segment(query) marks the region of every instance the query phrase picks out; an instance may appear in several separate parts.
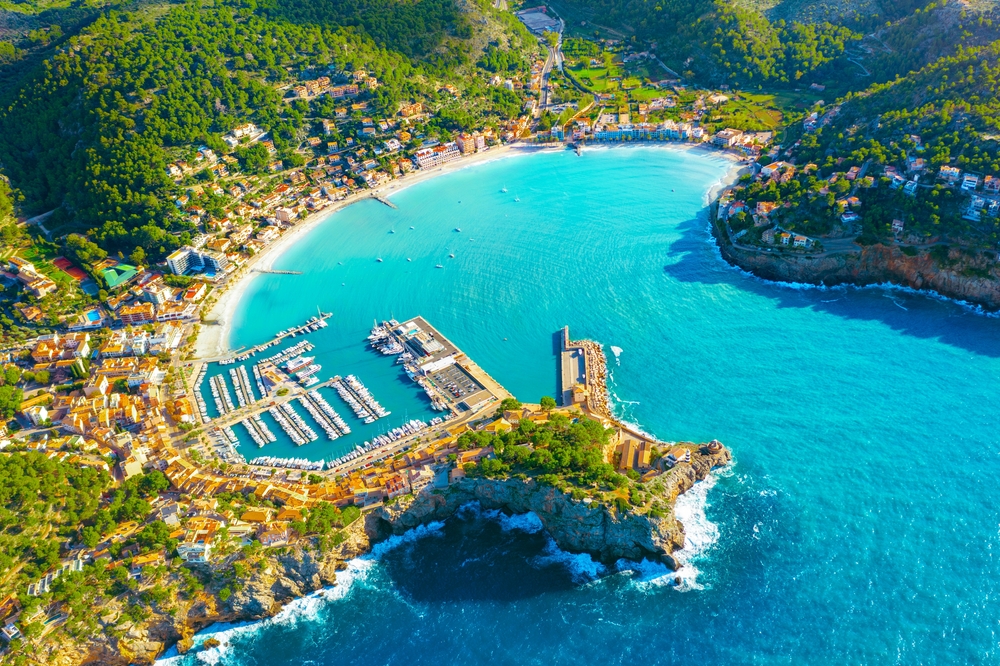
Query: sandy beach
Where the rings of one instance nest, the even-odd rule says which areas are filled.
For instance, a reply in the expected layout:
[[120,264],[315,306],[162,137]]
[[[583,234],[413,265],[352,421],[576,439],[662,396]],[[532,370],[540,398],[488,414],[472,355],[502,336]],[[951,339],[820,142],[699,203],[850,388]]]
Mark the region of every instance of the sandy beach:
[[375,195],[387,198],[411,186],[445,174],[496,160],[523,154],[528,154],[556,147],[530,145],[497,146],[431,170],[415,171],[376,190],[366,190],[352,195],[308,216],[286,232],[275,242],[247,261],[235,276],[231,277],[222,291],[212,292],[216,299],[201,326],[195,349],[195,358],[200,360],[216,358],[227,353],[230,328],[234,313],[248,285],[255,275],[255,270],[269,270],[280,256],[301,237],[320,223],[332,217],[334,213],[358,202],[371,199]]
[[[331,218],[334,213],[360,201],[371,199],[375,195],[387,198],[409,187],[442,175],[500,159],[543,151],[564,150],[568,147],[565,143],[497,146],[431,170],[415,171],[376,190],[366,190],[352,195],[308,216],[286,232],[275,242],[247,261],[220,291],[212,292],[216,300],[201,327],[195,347],[195,358],[201,360],[214,359],[229,352],[228,341],[233,317],[247,287],[255,275],[255,270],[270,270],[277,259],[293,244],[318,224]],[[734,154],[697,145],[669,143],[645,143],[629,145],[655,146],[673,150],[690,151],[733,161],[733,165],[723,178],[706,193],[709,202],[714,200],[724,188],[734,183],[746,168],[742,163],[742,159]],[[614,148],[622,144],[601,144],[601,147]]]

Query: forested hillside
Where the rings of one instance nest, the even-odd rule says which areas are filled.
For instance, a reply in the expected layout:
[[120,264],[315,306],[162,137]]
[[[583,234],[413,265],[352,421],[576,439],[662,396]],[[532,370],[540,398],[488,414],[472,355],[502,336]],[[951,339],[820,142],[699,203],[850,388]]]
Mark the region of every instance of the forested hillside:
[[[827,169],[861,166],[868,160],[874,165],[894,167],[901,173],[919,171],[934,175],[945,165],[983,177],[1000,171],[1000,42],[990,46],[960,51],[957,55],[942,59],[912,74],[848,98],[830,125],[805,135],[793,153],[798,163],[813,162]],[[977,221],[965,215],[968,203],[940,183],[936,187],[921,187],[911,196],[887,185],[864,194],[871,204],[864,217],[865,237],[871,241],[891,236],[890,224],[894,218],[903,219],[907,231],[925,238],[946,237],[953,241],[993,244],[1000,240],[1000,226],[995,218],[984,215]]]
[[995,7],[981,2],[977,11],[968,10],[965,4],[946,0],[864,0],[837,2],[734,0],[567,0],[564,5],[578,23],[587,21],[617,29],[640,42],[655,41],[658,55],[678,72],[703,82],[753,88],[761,86],[794,86],[812,82],[834,83],[842,90],[864,88],[873,81],[884,81],[917,69],[940,57],[953,55],[958,46],[984,45],[1000,37]]
[[578,21],[588,19],[602,25],[616,26],[643,42],[654,40],[657,44],[656,51],[666,63],[689,78],[695,78],[706,83],[728,83],[755,87],[766,84],[795,82],[807,75],[816,73],[843,53],[846,46],[862,37],[849,27],[825,22],[811,24],[778,22],[772,23],[759,12],[734,3],[730,0],[659,0],[652,2],[621,0],[571,0],[565,5]]
[[[400,102],[435,98],[440,82],[462,80],[463,68],[475,67],[479,45],[472,43],[470,21],[453,0],[420,0],[408,4],[383,0],[276,2],[254,3],[235,0],[208,7],[196,3],[173,8],[157,19],[113,10],[85,29],[17,88],[5,91],[0,109],[0,165],[23,196],[26,214],[57,210],[50,225],[65,231],[93,231],[92,238],[108,250],[132,251],[137,246],[156,259],[175,248],[183,239],[175,235],[188,227],[173,204],[174,190],[166,172],[168,158],[182,156],[201,144],[221,151],[220,135],[248,119],[269,132],[280,155],[287,156],[298,144],[298,133],[310,114],[309,106],[286,104],[283,86],[311,72],[314,77],[330,69],[345,70],[364,69],[378,77],[379,87],[370,94],[375,113],[393,116]],[[480,105],[486,111],[498,104],[502,115],[511,113],[503,96],[485,95]]]
[[[21,81],[0,91],[0,167],[15,190],[9,197],[0,190],[0,215],[16,195],[24,215],[55,211],[45,224],[59,236],[78,232],[107,250],[157,260],[188,240],[197,227],[175,202],[181,191],[167,170],[172,163],[196,159],[198,146],[239,158],[243,173],[263,173],[271,158],[262,148],[228,150],[221,136],[247,120],[266,131],[278,158],[289,168],[298,164],[304,139],[336,111],[331,100],[292,99],[291,88],[300,81],[332,72],[368,71],[379,83],[362,93],[369,115],[391,119],[404,103],[421,102],[433,108],[422,131],[441,134],[502,122],[520,114],[524,97],[488,80],[527,72],[526,50],[539,48],[512,15],[483,0],[463,4],[455,0],[296,0],[221,0],[213,4],[137,4],[108,9],[74,35],[63,36],[57,24],[0,50],[0,73],[20,67]],[[868,0],[837,5],[843,12],[816,11],[821,5],[808,2],[759,3],[746,0],[561,0],[553,5],[583,35],[588,22],[620,32],[633,50],[651,49],[690,84],[747,90],[800,91],[815,83],[827,85],[827,102],[847,93],[854,96],[835,126],[807,138],[799,149],[852,153],[867,135],[838,129],[852,118],[881,115],[885,132],[920,112],[951,130],[950,157],[972,164],[989,161],[984,129],[968,130],[966,120],[985,129],[989,115],[972,91],[955,89],[969,75],[951,71],[974,49],[1000,38],[1000,20],[987,8],[975,11],[939,0]],[[50,57],[42,64],[10,63],[44,42]],[[930,101],[936,89],[965,111],[945,122],[940,101]],[[897,98],[909,83],[928,94]],[[830,21],[796,22],[781,17],[825,16]],[[67,254],[89,263],[76,249],[67,246]],[[879,86],[903,77],[888,90]]]

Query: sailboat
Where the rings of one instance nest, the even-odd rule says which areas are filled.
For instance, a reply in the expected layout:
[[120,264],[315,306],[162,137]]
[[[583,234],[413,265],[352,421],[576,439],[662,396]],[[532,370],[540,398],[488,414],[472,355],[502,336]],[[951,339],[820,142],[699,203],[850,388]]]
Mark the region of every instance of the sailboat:
[[507,193],[508,191],[505,185],[502,188],[501,192],[503,193]]
[[514,200],[514,202],[520,202],[519,196],[515,195]]

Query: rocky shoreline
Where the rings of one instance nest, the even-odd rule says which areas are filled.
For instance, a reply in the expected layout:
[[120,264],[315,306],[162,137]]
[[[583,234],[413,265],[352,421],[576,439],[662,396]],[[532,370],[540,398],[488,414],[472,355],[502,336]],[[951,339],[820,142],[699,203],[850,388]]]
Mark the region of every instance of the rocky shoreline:
[[573,499],[569,493],[530,478],[509,478],[503,479],[467,478],[443,490],[422,494],[405,502],[380,507],[369,515],[369,529],[375,541],[401,534],[420,525],[450,517],[463,506],[475,502],[485,509],[497,509],[513,514],[532,512],[537,515],[545,529],[561,549],[576,553],[586,553],[608,565],[620,559],[660,561],[676,570],[680,566],[672,554],[684,546],[684,527],[674,514],[673,508],[677,497],[691,488],[695,482],[706,478],[713,468],[727,465],[731,460],[730,451],[724,447],[714,453],[704,446],[692,453],[690,463],[680,463],[645,484],[646,490],[667,504],[670,510],[665,516],[657,517],[631,511],[622,513],[602,502]]
[[[193,648],[193,635],[213,624],[251,622],[273,617],[288,603],[338,583],[336,572],[345,568],[347,561],[370,552],[372,545],[431,522],[448,519],[462,507],[476,502],[485,509],[498,509],[511,514],[535,513],[558,546],[570,552],[587,553],[607,565],[621,559],[661,561],[675,570],[680,566],[672,554],[684,546],[684,526],[672,511],[677,497],[708,476],[713,468],[726,465],[732,460],[728,449],[711,450],[705,445],[692,452],[691,461],[678,464],[645,484],[646,491],[670,508],[661,517],[632,511],[620,512],[604,502],[574,499],[569,493],[531,478],[465,478],[448,487],[403,498],[369,512],[345,530],[345,541],[325,552],[301,544],[276,550],[224,600],[220,596],[222,585],[210,586],[191,600],[179,601],[168,611],[151,605],[149,617],[119,634],[105,631],[75,645],[54,645],[38,657],[38,662],[60,666],[99,664],[111,666],[149,665],[174,645],[184,654]],[[112,628],[119,622],[123,608],[101,608],[101,624]]]
[[173,599],[165,609],[159,604],[149,604],[147,620],[131,624],[124,632],[116,630],[125,609],[114,603],[98,609],[101,631],[75,643],[63,642],[47,646],[35,654],[33,663],[61,666],[96,664],[107,666],[149,665],[174,645],[183,654],[192,648],[194,634],[216,623],[237,623],[262,620],[275,616],[287,603],[337,583],[336,572],[344,568],[346,561],[369,552],[372,545],[362,519],[345,529],[345,540],[323,554],[310,547],[296,545],[276,550],[266,558],[266,565],[255,569],[224,602],[220,595],[222,585],[212,584],[190,599]]
[[841,253],[817,256],[802,254],[757,252],[736,247],[726,239],[716,223],[711,229],[724,260],[760,278],[777,282],[830,286],[844,285],[865,286],[890,284],[933,293],[951,299],[978,306],[989,311],[1000,311],[1000,273],[994,256],[970,253],[958,248],[949,249],[945,265],[924,251],[911,255],[904,253],[900,246],[873,245],[861,247],[858,253]]

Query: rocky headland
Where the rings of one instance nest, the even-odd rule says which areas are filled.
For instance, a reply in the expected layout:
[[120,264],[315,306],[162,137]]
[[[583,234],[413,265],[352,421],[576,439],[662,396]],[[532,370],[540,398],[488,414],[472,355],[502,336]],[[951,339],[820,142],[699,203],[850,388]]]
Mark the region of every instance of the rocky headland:
[[945,297],[973,304],[991,311],[1000,310],[1000,274],[995,253],[982,253],[960,248],[947,248],[936,257],[926,250],[908,254],[900,246],[874,245],[860,247],[858,252],[811,255],[788,252],[762,252],[734,246],[715,228],[715,234],[722,256],[727,262],[761,278],[773,281],[831,286],[840,285],[861,286],[891,284],[935,293]]
[[462,506],[475,502],[485,509],[498,509],[511,514],[535,513],[548,533],[562,550],[589,554],[607,564],[623,558],[635,560],[648,559],[664,562],[675,569],[679,566],[672,554],[684,546],[684,526],[674,515],[673,507],[677,497],[707,476],[712,469],[729,463],[732,455],[725,446],[713,452],[706,445],[693,452],[689,463],[680,463],[645,484],[646,491],[663,502],[670,509],[662,515],[640,510],[620,511],[608,503],[588,498],[577,500],[568,492],[530,478],[466,478],[444,489],[420,495],[377,509],[368,516],[369,532],[376,540],[403,533],[419,525],[448,518]]
[[[125,666],[151,664],[168,649],[176,645],[182,654],[193,647],[192,637],[200,630],[217,623],[236,623],[266,619],[275,615],[288,603],[316,591],[337,584],[336,572],[345,567],[344,562],[369,551],[371,543],[362,519],[345,529],[345,539],[341,544],[323,553],[307,544],[299,544],[271,551],[235,585],[231,584],[232,594],[222,595],[222,583],[211,583],[191,599],[172,598],[162,603],[150,603],[146,620],[130,623],[121,621],[126,609],[116,602],[101,608],[99,621],[104,631],[75,640],[44,644],[30,662],[55,666],[75,666],[85,664],[99,664],[103,666]],[[209,570],[196,568],[193,573],[204,575]]]
[[[236,583],[216,579],[191,599],[172,598],[166,603],[150,604],[145,621],[122,624],[124,608],[111,604],[101,609],[100,623],[107,631],[72,642],[53,643],[35,655],[35,662],[58,666],[151,664],[165,651],[175,645],[183,653],[193,649],[193,635],[211,625],[262,620],[276,615],[287,603],[337,583],[337,571],[346,567],[346,561],[369,552],[372,545],[421,525],[448,518],[470,502],[512,514],[535,513],[559,547],[571,552],[587,553],[607,564],[622,558],[660,561],[675,569],[680,565],[672,555],[684,545],[684,526],[673,513],[675,499],[716,468],[730,463],[731,455],[727,448],[705,446],[693,448],[690,462],[681,462],[642,485],[648,494],[670,510],[658,514],[638,507],[623,511],[606,502],[591,498],[575,499],[571,493],[531,478],[466,478],[443,488],[397,499],[368,513],[344,530],[345,540],[324,552],[307,541],[268,552]],[[195,573],[212,580],[212,575],[195,567]],[[231,569],[238,558],[225,564]]]

